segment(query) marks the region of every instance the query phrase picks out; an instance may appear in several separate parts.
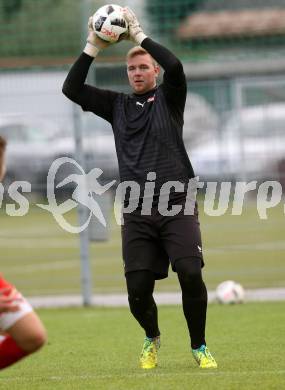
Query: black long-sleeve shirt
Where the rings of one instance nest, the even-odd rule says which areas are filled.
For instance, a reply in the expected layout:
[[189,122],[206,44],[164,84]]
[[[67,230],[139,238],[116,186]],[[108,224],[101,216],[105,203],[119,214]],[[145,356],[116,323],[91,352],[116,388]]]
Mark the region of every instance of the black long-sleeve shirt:
[[110,122],[113,128],[119,165],[120,176],[122,181],[132,180],[140,184],[142,192],[147,177],[147,173],[151,171],[156,173],[156,188],[155,193],[159,193],[161,185],[168,181],[179,181],[187,184],[189,179],[195,176],[182,140],[183,116],[186,98],[186,81],[181,62],[166,48],[147,37],[141,45],[158,63],[165,70],[162,84],[144,94],[126,94],[98,88],[84,83],[93,58],[83,52],[72,67],[63,85],[63,93],[73,101],[81,106],[84,111],[90,111]]

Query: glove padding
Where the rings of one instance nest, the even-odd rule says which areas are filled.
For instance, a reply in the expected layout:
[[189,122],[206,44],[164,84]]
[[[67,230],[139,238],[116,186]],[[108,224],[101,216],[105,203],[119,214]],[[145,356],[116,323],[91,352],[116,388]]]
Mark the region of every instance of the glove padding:
[[134,12],[128,7],[124,7],[123,10],[123,15],[128,24],[128,28],[129,32],[128,38],[132,41],[138,45],[141,45],[142,41],[147,37],[144,33]]
[[91,16],[88,21],[88,34],[87,41],[86,45],[84,49],[84,52],[90,56],[95,58],[100,50],[101,50],[111,45],[111,43],[103,40],[99,37],[97,35],[93,29],[92,24],[93,26],[93,17]]
[[91,16],[88,21],[88,32],[87,43],[84,49],[85,53],[92,57],[96,57],[99,51],[106,48],[111,45],[119,42],[126,39],[129,39],[129,34],[127,33],[121,34],[117,42],[108,42],[100,38],[95,32],[93,28],[93,17]]

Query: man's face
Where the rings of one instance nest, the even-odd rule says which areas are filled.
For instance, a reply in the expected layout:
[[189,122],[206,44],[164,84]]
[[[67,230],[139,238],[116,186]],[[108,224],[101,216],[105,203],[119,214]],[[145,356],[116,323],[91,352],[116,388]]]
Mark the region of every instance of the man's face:
[[135,93],[139,94],[143,94],[154,88],[156,85],[156,80],[159,73],[159,67],[153,64],[153,60],[149,54],[139,54],[132,58],[128,59],[127,64],[127,70],[129,82]]

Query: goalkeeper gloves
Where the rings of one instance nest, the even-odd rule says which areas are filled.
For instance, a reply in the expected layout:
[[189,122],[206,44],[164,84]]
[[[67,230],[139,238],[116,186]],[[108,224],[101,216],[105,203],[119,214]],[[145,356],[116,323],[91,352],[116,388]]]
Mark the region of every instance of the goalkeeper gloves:
[[142,41],[147,37],[144,33],[135,14],[134,13],[128,6],[123,9],[123,13],[124,17],[128,24],[129,28],[129,39],[138,45],[141,45]]
[[101,49],[103,49],[107,47],[112,43],[108,42],[107,42],[98,37],[94,31],[92,25],[92,16],[91,16],[88,21],[88,33],[87,42],[85,47],[83,51],[88,55],[95,58]]

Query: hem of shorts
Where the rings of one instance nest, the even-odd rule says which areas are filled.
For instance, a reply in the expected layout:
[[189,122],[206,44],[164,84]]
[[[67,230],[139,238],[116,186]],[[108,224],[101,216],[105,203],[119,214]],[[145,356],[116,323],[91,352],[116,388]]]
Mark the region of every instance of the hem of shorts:
[[155,276],[155,280],[159,280],[164,279],[168,277],[168,272],[166,273],[162,273],[155,270],[150,267],[141,267],[143,268],[137,267],[132,267],[134,268],[129,268],[124,270],[125,274],[130,273],[128,272],[142,271],[144,270],[153,272]]
[[177,272],[175,268],[175,264],[177,261],[191,257],[194,257],[201,260],[201,267],[202,269],[205,265],[205,264],[204,260],[202,256],[183,256],[178,258],[177,258],[173,261],[173,265],[171,262],[171,267],[173,271],[173,272]]

